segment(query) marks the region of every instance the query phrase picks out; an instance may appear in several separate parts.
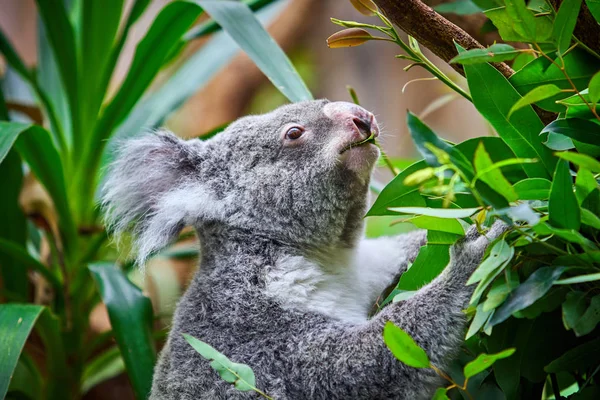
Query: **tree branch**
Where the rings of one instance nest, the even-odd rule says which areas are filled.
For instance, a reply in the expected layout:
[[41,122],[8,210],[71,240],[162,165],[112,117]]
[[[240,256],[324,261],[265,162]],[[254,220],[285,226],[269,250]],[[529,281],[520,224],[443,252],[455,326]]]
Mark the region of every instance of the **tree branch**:
[[[373,0],[384,14],[403,31],[412,36],[420,43],[426,47],[443,60],[447,62],[457,55],[457,52],[453,40],[466,49],[485,48],[481,44],[461,28],[446,19],[419,0]],[[514,72],[506,63],[493,63],[494,67],[506,77],[510,77]],[[460,64],[450,64],[455,70],[464,76],[464,70]]]

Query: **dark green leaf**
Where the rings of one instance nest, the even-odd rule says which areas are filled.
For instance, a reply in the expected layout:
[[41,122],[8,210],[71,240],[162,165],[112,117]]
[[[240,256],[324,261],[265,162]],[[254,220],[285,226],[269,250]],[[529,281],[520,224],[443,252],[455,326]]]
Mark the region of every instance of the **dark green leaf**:
[[156,352],[152,335],[152,306],[149,299],[142,294],[141,290],[131,283],[120,270],[107,263],[98,263],[90,266],[89,268],[97,285],[102,299],[107,308],[112,327],[129,375],[137,399],[146,399],[150,392],[154,365],[156,360]]
[[520,200],[545,200],[549,198],[550,191],[551,187],[551,183],[549,180],[541,178],[529,178],[515,183],[514,188],[517,193]]
[[390,321],[387,321],[385,325],[383,332],[384,341],[395,357],[406,365],[416,368],[429,368],[429,360],[427,355],[423,349],[410,337],[410,335]]
[[523,164],[523,168],[529,177],[547,178],[554,169],[556,161],[550,150],[543,145],[539,137],[539,132],[543,129],[543,125],[539,118],[529,105],[515,112],[512,119],[508,121],[508,113],[513,104],[519,100],[520,96],[502,74],[489,64],[465,65],[464,67],[475,106],[480,112],[494,127],[500,136],[508,145],[518,157],[539,159],[540,163],[530,164]]
[[29,77],[30,75],[29,71],[22,60],[14,49],[2,30],[0,30],[0,51],[4,56],[8,64],[18,73],[23,77]]
[[592,298],[589,306],[583,314],[576,323],[573,328],[577,336],[582,336],[587,334],[593,331],[600,322],[600,295],[597,295]]
[[214,20],[218,22],[256,64],[275,86],[279,90],[290,100],[294,102],[313,99],[312,95],[285,54],[256,18],[248,6],[236,1],[212,1],[198,0],[198,2]]
[[534,272],[530,277],[510,294],[506,301],[501,307],[497,309],[490,321],[491,326],[497,325],[510,317],[513,313],[521,310],[531,305],[548,291],[564,271],[566,267],[542,267]]
[[76,232],[69,207],[65,183],[65,179],[60,156],[53,144],[49,134],[46,130],[38,126],[20,123],[0,121],[0,163],[4,158],[13,144],[51,196],[59,217],[59,223],[66,247],[75,246]]
[[[553,59],[554,63],[544,57],[539,57],[528,64],[522,69],[511,76],[509,81],[520,94],[524,95],[540,85],[552,84],[564,90],[572,90],[571,84],[559,67],[561,60],[557,58]],[[597,59],[581,49],[576,48],[565,55],[563,58],[565,69],[571,81],[579,91],[586,89],[591,78],[600,68],[600,63]],[[565,106],[560,104],[556,104],[556,101],[561,101],[573,95],[566,91],[535,104],[546,110],[556,112],[564,112]]]
[[544,368],[545,371],[549,373],[557,373],[563,371],[569,372],[586,369],[586,368],[595,366],[600,358],[600,338],[595,339],[590,341],[576,347],[568,351],[558,358],[553,361]]
[[581,5],[582,0],[563,0],[555,18],[552,35],[557,44],[558,52],[562,55],[569,49],[574,30]]
[[26,341],[34,325],[44,308],[43,306],[30,304],[0,304],[0,336],[2,339],[0,342],[0,398],[4,398],[7,392],[11,377]]
[[398,289],[412,291],[420,288],[435,278],[448,264],[450,260],[449,250],[450,244],[428,244],[421,248],[417,257],[410,268],[402,275],[398,284]]
[[576,183],[576,195],[579,205],[588,197],[588,195],[598,188],[598,184],[595,178],[594,179],[594,174],[584,167],[580,167],[577,174]]
[[186,341],[204,358],[211,361],[210,366],[217,371],[222,379],[230,383],[233,383],[236,388],[241,391],[257,390],[255,386],[256,382],[254,373],[250,367],[244,364],[235,363],[230,360],[224,355],[209,345],[191,336],[184,333],[183,335]]
[[586,293],[578,291],[572,291],[574,292],[567,293],[565,301],[562,306],[562,315],[563,323],[566,329],[573,329],[577,324],[577,323],[586,310],[587,306],[586,299]]
[[486,16],[491,19],[497,28],[503,40],[507,41],[524,42],[536,42],[540,43],[547,42],[550,37],[552,29],[552,24],[551,19],[544,17],[534,17],[533,13],[526,8],[523,0],[510,0],[506,2],[506,7],[501,7],[490,9],[484,12]]
[[504,176],[499,168],[493,168],[493,163],[483,144],[481,142],[476,151],[474,159],[474,165],[477,173],[476,176],[502,195],[509,201],[517,201],[517,194],[515,190],[508,180]]
[[573,163],[584,169],[589,170],[596,173],[600,173],[600,162],[593,158],[587,155],[573,152],[561,152],[555,154],[562,159]]
[[543,129],[540,133],[545,133],[549,132],[564,135],[583,143],[596,144],[600,143],[600,125],[599,125],[587,120],[574,118],[570,118],[568,119],[559,119],[552,122]]
[[493,310],[487,311],[483,310],[483,304],[479,304],[476,309],[475,315],[470,325],[467,333],[465,339],[469,339],[474,335],[479,332],[479,331],[486,323],[493,312]]
[[586,3],[591,13],[597,22],[600,23],[600,0],[586,0]]
[[588,89],[590,101],[594,104],[597,103],[600,99],[600,72],[598,72],[591,78]]
[[549,223],[558,228],[579,230],[581,218],[579,205],[573,190],[573,181],[566,161],[560,161],[557,165],[553,180],[548,204],[549,212]]
[[585,247],[589,250],[597,250],[597,246],[591,241],[585,237],[579,232],[573,229],[564,229],[556,228],[552,226],[544,223],[538,225],[533,228],[535,232],[541,235],[548,235],[552,234],[561,238],[569,242],[578,244]]
[[465,365],[464,370],[464,374],[465,378],[469,378],[485,370],[494,364],[497,360],[509,357],[515,352],[515,348],[511,348],[495,354],[481,354],[474,360]]
[[461,53],[449,61],[449,63],[457,63],[465,65],[489,62],[499,62],[511,60],[518,56],[522,51],[502,42],[501,44],[495,44],[483,49],[472,49]]
[[517,110],[526,106],[554,96],[561,92],[563,90],[555,85],[551,84],[544,84],[546,85],[539,86],[533,89],[527,93],[512,106],[508,114],[508,118]]

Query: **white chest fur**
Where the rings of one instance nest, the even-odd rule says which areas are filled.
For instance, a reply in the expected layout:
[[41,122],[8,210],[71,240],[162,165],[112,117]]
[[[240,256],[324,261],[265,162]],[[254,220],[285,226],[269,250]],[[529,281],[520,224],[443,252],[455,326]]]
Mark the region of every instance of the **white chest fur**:
[[353,323],[365,322],[372,305],[384,288],[391,283],[403,258],[399,251],[398,242],[391,238],[382,238],[375,240],[363,240],[356,249],[333,251],[314,260],[301,256],[288,256],[281,258],[266,276],[266,293],[275,298],[285,307],[318,312],[337,319]]

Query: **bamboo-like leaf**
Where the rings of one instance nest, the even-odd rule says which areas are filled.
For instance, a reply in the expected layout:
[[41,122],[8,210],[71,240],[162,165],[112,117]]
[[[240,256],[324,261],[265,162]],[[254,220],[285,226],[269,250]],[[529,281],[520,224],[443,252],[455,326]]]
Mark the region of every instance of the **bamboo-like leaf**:
[[152,335],[152,307],[149,299],[142,294],[141,290],[132,284],[119,269],[108,263],[96,263],[89,267],[93,277],[97,285],[102,299],[107,308],[112,327],[129,375],[136,397],[141,400],[147,398],[151,387],[153,370],[156,359],[156,352]]
[[218,22],[256,64],[275,86],[280,91],[290,100],[294,102],[313,99],[312,95],[285,54],[261,25],[247,5],[236,1],[212,1],[202,0],[198,2],[213,19]]
[[5,398],[11,378],[24,345],[34,325],[44,308],[43,306],[30,304],[0,304],[0,336],[3,340],[0,340],[0,398]]
[[65,247],[74,246],[76,239],[76,229],[72,218],[66,190],[64,173],[60,156],[53,144],[49,134],[46,130],[39,126],[13,122],[0,122],[0,163],[4,158],[13,144],[51,196],[59,217],[59,223],[63,236]]

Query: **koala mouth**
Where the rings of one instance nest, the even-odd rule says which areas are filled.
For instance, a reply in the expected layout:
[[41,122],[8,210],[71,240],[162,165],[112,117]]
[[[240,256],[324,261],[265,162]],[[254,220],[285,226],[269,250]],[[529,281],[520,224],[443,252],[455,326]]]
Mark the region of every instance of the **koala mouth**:
[[376,145],[376,144],[375,140],[376,136],[374,132],[371,132],[368,138],[365,139],[360,141],[352,142],[345,146],[344,147],[340,152],[340,154],[345,152],[351,149],[352,148],[358,147],[367,144],[371,144]]

